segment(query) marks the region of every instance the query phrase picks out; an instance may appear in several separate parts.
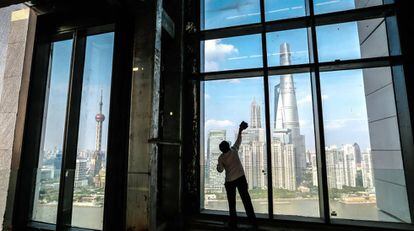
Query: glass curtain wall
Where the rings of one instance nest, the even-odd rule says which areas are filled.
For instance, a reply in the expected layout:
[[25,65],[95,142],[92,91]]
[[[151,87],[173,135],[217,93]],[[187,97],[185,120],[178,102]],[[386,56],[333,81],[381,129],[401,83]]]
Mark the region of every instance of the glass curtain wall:
[[[242,120],[250,123],[251,129],[243,134],[246,143],[239,155],[244,166],[255,211],[273,218],[286,215],[321,218],[327,215],[332,219],[362,220],[401,223],[411,223],[399,131],[391,63],[386,61],[390,59],[387,18],[381,18],[369,11],[375,8],[392,6],[381,1],[327,0],[302,1],[256,0],[201,0],[201,34],[207,39],[200,41],[200,56],[202,111],[201,180],[201,209],[228,211],[224,185],[224,173],[218,173],[215,168],[219,153],[218,144],[223,140],[234,141],[238,125]],[[354,13],[357,8],[362,17],[338,19],[333,12]],[[236,210],[244,211],[240,200]],[[320,148],[318,140],[323,140],[326,146]],[[380,64],[372,64],[376,59],[385,61]],[[327,192],[327,198],[322,198],[323,192]],[[323,15],[325,20],[318,20]]]

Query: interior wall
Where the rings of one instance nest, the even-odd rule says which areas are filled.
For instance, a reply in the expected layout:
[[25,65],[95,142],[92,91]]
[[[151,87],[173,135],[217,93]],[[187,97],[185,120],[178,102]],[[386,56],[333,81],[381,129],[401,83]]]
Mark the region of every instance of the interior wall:
[[0,112],[0,210],[0,222],[3,226],[3,229],[7,230],[11,223],[11,217],[14,199],[14,195],[16,186],[17,173],[19,166],[20,152],[23,128],[22,126],[24,119],[25,109],[28,87],[28,81],[30,73],[31,63],[31,55],[33,50],[35,22],[35,15],[26,6],[14,6],[7,9],[11,10],[5,20],[9,20],[9,27],[5,34],[7,37],[7,48],[3,56],[5,60],[4,69],[4,75],[1,75],[3,88],[1,89]]

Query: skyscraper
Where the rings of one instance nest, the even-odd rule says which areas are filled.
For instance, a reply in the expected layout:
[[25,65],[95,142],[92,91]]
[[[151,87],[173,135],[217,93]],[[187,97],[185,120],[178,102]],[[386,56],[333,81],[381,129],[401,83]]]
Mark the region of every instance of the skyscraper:
[[219,144],[224,140],[226,140],[226,130],[210,130],[208,134],[207,147],[207,161],[208,167],[205,169],[209,172],[206,175],[208,176],[206,184],[207,188],[212,192],[223,192],[224,184],[224,176],[216,170],[216,166],[218,162],[218,158],[222,153],[219,149]]
[[272,171],[273,187],[283,189],[293,190],[292,191],[296,190],[296,178],[295,163],[294,148],[292,144],[285,144],[279,140],[272,140],[272,164],[273,168]]
[[[299,119],[295,89],[293,78],[291,74],[280,75],[280,84],[275,86],[275,96],[274,103],[275,109],[274,126],[277,133],[276,127],[279,126],[284,134],[283,142],[287,143],[292,145],[294,156],[293,160],[295,165],[289,167],[294,167],[295,171],[296,185],[301,184],[306,166],[305,145],[304,136],[300,134],[300,128]],[[280,66],[291,65],[291,55],[289,43],[283,43],[280,47]],[[285,169],[289,169],[287,166]]]
[[326,156],[327,177],[328,183],[328,187],[331,188],[342,189],[345,180],[344,173],[344,168],[343,151],[337,148],[337,146],[333,145],[325,148]]
[[369,149],[362,153],[361,167],[362,171],[362,175],[363,187],[372,190],[374,189],[374,181],[373,176],[372,159],[371,152]]
[[250,128],[261,128],[261,109],[260,105],[257,104],[255,99],[254,98],[251,104],[250,113],[250,120],[251,118],[250,124]]
[[356,178],[357,174],[356,165],[356,154],[355,150],[354,145],[349,144],[345,144],[344,146],[343,144],[343,151],[344,159],[343,157],[344,163],[344,174],[345,180],[344,185],[355,187],[356,187]]
[[241,145],[239,151],[241,161],[244,167],[246,177],[249,184],[249,188],[259,188],[261,189],[268,185],[267,183],[264,171],[266,171],[266,165],[265,146],[264,130],[261,123],[261,108],[254,98],[250,107],[250,123],[249,127],[243,133],[243,137]]

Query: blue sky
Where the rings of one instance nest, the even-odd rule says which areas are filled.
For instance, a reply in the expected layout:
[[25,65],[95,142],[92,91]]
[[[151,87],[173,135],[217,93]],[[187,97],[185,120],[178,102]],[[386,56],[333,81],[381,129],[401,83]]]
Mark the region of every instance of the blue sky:
[[[210,29],[261,22],[260,21],[260,0],[201,0],[204,4],[204,14],[201,15],[201,21],[204,22],[203,29]],[[277,20],[304,16],[306,15],[305,0],[265,0],[265,15],[266,21]],[[327,13],[336,11],[354,9],[355,7],[355,0],[314,0],[314,6],[315,14]],[[356,1],[359,2],[358,8],[367,6],[366,4],[376,5],[381,4],[381,0],[372,0],[370,1]]]
[[[103,142],[102,149],[106,150],[109,109],[110,85],[112,70],[113,33],[89,36],[87,42],[81,105],[78,145],[78,151],[87,149],[91,150],[95,150],[95,137],[96,127],[95,116],[99,111],[99,105],[101,90],[103,94],[103,113],[106,117],[103,126]],[[66,41],[55,42],[53,46],[50,80],[49,102],[47,102],[48,108],[46,113],[44,141],[44,150],[53,150],[55,146],[62,150],[64,124],[66,111],[66,106],[68,89],[70,65],[72,46],[72,40],[64,40]]]
[[[362,149],[370,148],[362,70],[351,70],[321,73],[321,82],[323,101],[323,113],[325,124],[326,145],[337,145],[358,143]],[[233,141],[238,124],[243,120],[249,122],[251,102],[255,99],[262,107],[262,124],[264,128],[264,109],[263,78],[259,76],[254,78],[211,81],[205,82],[205,137],[210,129],[227,129],[227,139]],[[203,45],[205,50],[204,63],[204,72],[262,67],[261,34],[243,36],[204,41]],[[324,62],[328,61],[354,59],[361,58],[357,26],[356,22],[345,23],[317,27],[317,39],[319,59]],[[225,0],[205,0],[205,28],[208,29],[259,22],[261,16],[257,15],[259,0],[252,0],[231,1]],[[292,54],[292,64],[298,64],[309,63],[307,28],[267,33],[267,51],[269,66],[279,66],[280,45],[285,42],[289,43]],[[294,79],[301,129],[301,133],[305,136],[307,149],[314,150],[314,138],[312,102],[309,73],[294,74]],[[301,16],[305,15],[304,1],[266,0],[266,20],[271,20]],[[340,0],[315,1],[315,12],[322,13],[355,8],[354,1]],[[271,76],[269,80],[270,90],[270,105],[273,105],[273,87],[280,82],[280,76]],[[274,111],[271,107],[271,119],[274,115]]]

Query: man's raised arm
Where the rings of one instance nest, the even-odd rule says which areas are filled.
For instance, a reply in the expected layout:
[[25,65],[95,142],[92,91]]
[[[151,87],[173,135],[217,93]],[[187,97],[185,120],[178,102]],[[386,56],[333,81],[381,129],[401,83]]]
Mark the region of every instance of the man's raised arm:
[[240,124],[238,134],[235,144],[232,146],[233,150],[234,148],[237,152],[239,148],[242,141],[242,131],[246,129],[248,125],[244,121]]

